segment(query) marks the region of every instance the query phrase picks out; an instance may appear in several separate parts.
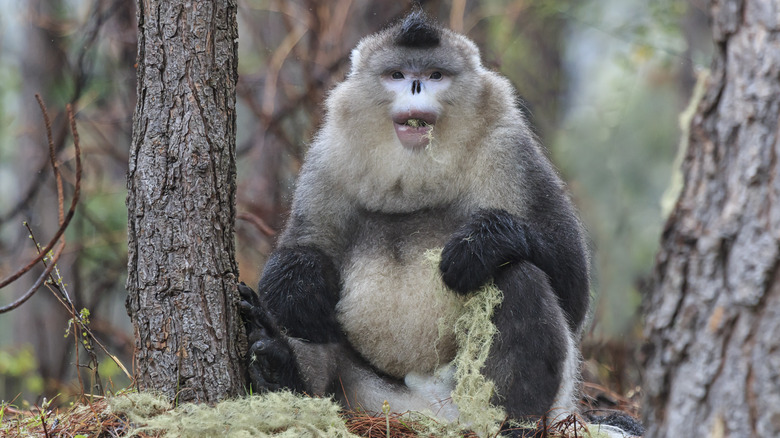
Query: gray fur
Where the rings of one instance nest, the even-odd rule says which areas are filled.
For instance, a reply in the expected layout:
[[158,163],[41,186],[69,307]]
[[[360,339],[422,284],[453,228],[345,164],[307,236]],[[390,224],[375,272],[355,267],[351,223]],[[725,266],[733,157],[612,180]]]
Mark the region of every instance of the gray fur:
[[[327,99],[324,125],[314,139],[299,177],[290,220],[278,243],[281,248],[316,246],[331,258],[338,268],[343,288],[335,312],[350,345],[326,345],[291,342],[302,374],[314,393],[337,392],[334,382],[344,388],[345,403],[377,412],[386,398],[395,411],[426,408],[449,419],[458,414],[440,398],[453,383],[445,378],[435,378],[435,373],[453,359],[455,347],[452,332],[439,333],[439,318],[450,319],[461,301],[461,295],[435,293],[444,287],[436,272],[425,271],[424,251],[445,246],[451,234],[480,209],[502,209],[521,219],[540,219],[554,229],[556,223],[574,224],[575,239],[579,239],[579,225],[562,184],[536,140],[517,104],[515,91],[506,79],[482,66],[476,45],[464,36],[441,28],[440,45],[424,49],[394,46],[395,27],[363,39],[351,55],[352,67],[345,80],[334,88]],[[410,150],[401,146],[392,126],[391,107],[398,97],[384,86],[381,79],[393,70],[426,71],[444,71],[452,81],[437,94],[439,108],[431,142],[424,150]],[[543,305],[550,307],[549,317],[540,323],[555,326],[559,335],[550,345],[563,351],[562,382],[550,407],[573,410],[578,368],[577,340],[582,321],[574,321],[575,331],[571,331],[544,274],[536,268],[519,267],[519,275],[538,286]],[[519,350],[510,350],[504,360],[496,357],[486,370],[492,378],[509,380],[522,379],[522,371],[511,367],[531,361]],[[537,211],[535,207],[538,197],[554,197],[562,210]],[[502,354],[501,346],[513,340],[501,339],[492,355]],[[509,406],[510,415],[526,413]],[[506,400],[507,394],[498,394],[496,401]]]

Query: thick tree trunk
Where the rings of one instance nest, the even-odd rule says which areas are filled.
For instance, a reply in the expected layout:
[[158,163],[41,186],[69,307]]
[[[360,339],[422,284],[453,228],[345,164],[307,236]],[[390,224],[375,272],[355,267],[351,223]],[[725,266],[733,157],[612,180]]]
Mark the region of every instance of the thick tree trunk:
[[778,269],[780,237],[780,146],[778,126],[780,115],[780,5],[774,0],[714,0],[711,9],[716,52],[709,84],[691,125],[688,150],[683,169],[685,180],[683,191],[665,229],[655,271],[654,287],[646,300],[648,346],[644,390],[646,394],[644,409],[649,437],[691,436],[738,437],[780,437],[780,273]]
[[134,326],[136,343],[135,376],[140,389],[155,389],[179,400],[214,401],[241,393],[243,383],[242,354],[238,341],[243,329],[237,311],[237,270],[234,243],[235,199],[235,108],[237,23],[235,0],[189,1],[180,0],[138,0],[138,98],[134,119],[133,138],[128,177],[128,221],[129,245],[127,309]]

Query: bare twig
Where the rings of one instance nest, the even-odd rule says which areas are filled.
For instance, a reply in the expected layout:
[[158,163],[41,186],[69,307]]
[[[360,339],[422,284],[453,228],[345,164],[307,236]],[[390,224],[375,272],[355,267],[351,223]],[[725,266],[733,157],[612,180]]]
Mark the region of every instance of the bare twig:
[[[70,105],[68,105],[69,116],[71,119],[71,129],[73,130],[76,165],[76,179],[74,192],[70,207],[66,216],[61,221],[59,228],[53,237],[34,259],[25,266],[4,279],[0,283],[0,288],[4,287],[21,277],[44,258],[53,248],[57,242],[63,235],[75,212],[75,208],[79,199],[82,170],[81,155],[80,148],[78,142],[78,135],[75,129],[75,122],[72,117],[72,111]],[[50,125],[47,112],[39,95],[36,95],[47,125],[47,134],[50,150],[50,154],[54,154]],[[53,164],[55,176],[60,174],[57,166]],[[7,306],[0,309],[0,313],[6,312],[12,309],[6,309]],[[18,307],[19,304],[12,308]]]
[[[12,310],[18,307],[29,299],[40,287],[43,283],[45,279],[49,276],[56,265],[55,264],[61,255],[64,248],[64,244],[59,246],[52,256],[51,263],[38,278],[31,288],[17,300],[7,305],[0,308],[0,313],[4,313]],[[45,253],[42,252],[38,255]]]
[[278,233],[272,228],[261,218],[256,215],[246,212],[237,214],[237,219],[244,220],[252,224],[260,231],[267,236],[272,237]]
[[[56,157],[56,153],[52,135],[51,124],[45,105],[40,95],[36,94],[35,96],[43,115],[46,130],[49,153],[49,158],[55,178],[57,191],[58,207],[58,220],[59,224],[63,224],[64,210],[64,196],[62,184],[62,179],[58,163]],[[63,244],[65,239],[63,235]]]

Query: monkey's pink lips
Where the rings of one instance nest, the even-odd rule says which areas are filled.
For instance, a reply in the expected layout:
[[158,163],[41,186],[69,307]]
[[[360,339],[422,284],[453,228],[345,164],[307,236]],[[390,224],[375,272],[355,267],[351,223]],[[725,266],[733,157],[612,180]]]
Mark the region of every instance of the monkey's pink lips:
[[425,148],[429,143],[431,139],[431,132],[436,120],[436,115],[432,113],[422,112],[407,112],[393,115],[393,119],[395,131],[400,142],[405,148],[415,150]]

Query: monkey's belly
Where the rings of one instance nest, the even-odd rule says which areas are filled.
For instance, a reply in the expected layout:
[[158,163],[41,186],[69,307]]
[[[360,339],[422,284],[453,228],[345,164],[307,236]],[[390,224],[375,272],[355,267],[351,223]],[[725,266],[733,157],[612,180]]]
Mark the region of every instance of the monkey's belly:
[[453,359],[456,351],[456,346],[452,327],[462,308],[462,298],[444,286],[439,275],[438,262],[427,259],[423,250],[415,256],[400,263],[387,254],[360,257],[350,263],[344,273],[344,289],[337,307],[337,316],[351,343],[371,364],[389,375],[401,378],[410,372],[430,372]]

